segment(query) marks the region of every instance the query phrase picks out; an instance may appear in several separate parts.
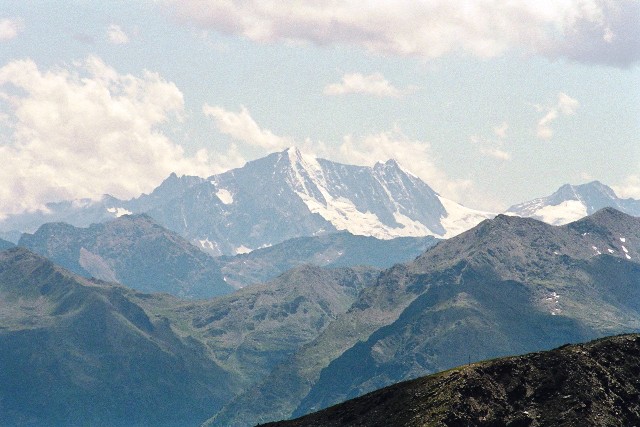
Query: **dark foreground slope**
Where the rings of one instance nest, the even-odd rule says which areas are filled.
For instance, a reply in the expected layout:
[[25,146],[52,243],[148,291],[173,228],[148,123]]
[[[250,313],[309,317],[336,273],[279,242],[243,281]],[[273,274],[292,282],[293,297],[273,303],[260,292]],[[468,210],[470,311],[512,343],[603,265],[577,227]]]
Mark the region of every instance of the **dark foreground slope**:
[[313,414],[294,420],[267,424],[271,427],[336,426],[509,426],[629,426],[640,424],[640,335],[634,334],[602,339],[585,344],[566,346],[550,351],[484,362],[393,385]]

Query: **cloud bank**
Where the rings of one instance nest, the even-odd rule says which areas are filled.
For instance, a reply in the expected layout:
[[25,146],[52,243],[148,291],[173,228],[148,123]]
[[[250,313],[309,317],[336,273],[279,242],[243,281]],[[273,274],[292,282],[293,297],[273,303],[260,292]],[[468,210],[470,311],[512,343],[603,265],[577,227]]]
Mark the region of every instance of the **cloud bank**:
[[50,201],[79,198],[96,198],[106,193],[123,198],[132,197],[152,189],[171,172],[207,176],[212,168],[205,149],[190,157],[161,131],[162,126],[179,120],[184,108],[183,94],[173,83],[165,81],[156,73],[146,72],[140,77],[120,74],[94,56],[66,69],[58,68],[43,71],[31,60],[13,61],[0,68],[0,155],[3,162],[0,177],[0,215],[35,209]]
[[172,15],[205,28],[229,34],[237,34],[258,42],[290,41],[314,43],[320,45],[345,44],[359,46],[372,52],[393,55],[411,55],[429,59],[436,58],[451,52],[460,51],[484,58],[499,56],[509,50],[517,49],[551,58],[564,58],[585,63],[626,67],[640,60],[640,0],[634,0],[477,0],[401,0],[361,1],[300,0],[293,3],[268,0],[162,0]]
[[380,97],[388,97],[399,98],[413,91],[414,87],[410,87],[403,89],[398,89],[385,79],[381,73],[375,73],[368,75],[364,75],[360,73],[348,73],[343,76],[340,83],[335,83],[327,85],[323,91],[325,95],[365,94]]

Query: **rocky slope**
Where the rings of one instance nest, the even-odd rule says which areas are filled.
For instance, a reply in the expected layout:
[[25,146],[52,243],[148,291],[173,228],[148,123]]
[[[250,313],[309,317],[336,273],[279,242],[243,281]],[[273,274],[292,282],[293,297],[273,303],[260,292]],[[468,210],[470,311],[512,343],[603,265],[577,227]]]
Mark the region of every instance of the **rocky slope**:
[[198,425],[238,394],[250,388],[300,347],[311,341],[337,317],[348,309],[364,287],[374,279],[379,271],[365,268],[324,269],[307,265],[297,268],[268,283],[247,288],[230,295],[202,301],[188,301],[165,294],[144,294],[119,285],[81,277],[24,248],[13,248],[0,253],[0,364],[3,368],[0,373],[0,425]]
[[374,281],[379,271],[368,268],[349,268],[327,269],[307,265],[294,268],[268,283],[248,287],[229,295],[216,298],[212,300],[164,307],[163,311],[169,318],[176,319],[175,325],[187,325],[184,332],[198,338],[207,346],[214,360],[238,378],[244,388],[250,388],[271,372],[273,368],[291,356],[296,350],[314,339],[338,316],[347,311],[364,287]]
[[0,239],[0,251],[11,248],[12,247],[16,245],[11,242],[6,240]]
[[0,381],[0,425],[105,425],[120,426],[143,425],[195,425],[205,419],[213,407],[219,407],[228,399],[229,393],[240,391],[237,380],[210,358],[204,343],[176,333],[166,317],[143,308],[134,292],[123,287],[80,277],[56,266],[49,261],[22,248],[14,248],[0,253]]
[[478,363],[391,386],[296,420],[266,424],[270,427],[339,426],[386,426],[391,425],[414,426],[570,426],[630,426],[640,424],[640,334],[611,337],[585,344],[566,346],[550,351]]

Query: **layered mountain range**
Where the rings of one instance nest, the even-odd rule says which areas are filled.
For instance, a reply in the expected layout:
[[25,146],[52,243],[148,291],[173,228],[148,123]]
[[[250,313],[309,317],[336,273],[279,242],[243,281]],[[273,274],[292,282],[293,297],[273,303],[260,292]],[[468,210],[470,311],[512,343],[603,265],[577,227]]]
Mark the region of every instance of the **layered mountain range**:
[[[213,258],[176,233],[162,227],[146,214],[128,215],[87,227],[75,227],[65,223],[46,223],[33,234],[24,233],[17,244],[33,251],[82,276],[117,282],[144,292],[164,292],[184,298],[207,298],[230,293],[239,288],[271,280],[290,269],[306,264],[329,267],[367,266],[380,269],[415,258],[438,241],[432,237],[408,237],[382,240],[367,236],[357,236],[344,232],[297,238],[245,254]],[[14,245],[6,242],[6,248]]]
[[569,342],[577,342],[611,334],[640,331],[640,223],[640,219],[606,208],[591,216],[562,227],[551,226],[536,220],[501,215],[451,239],[441,242],[411,263],[396,266],[382,273],[374,284],[365,289],[346,314],[341,315],[314,340],[300,349],[288,362],[275,369],[263,383],[238,397],[209,421],[211,425],[246,425],[302,415],[396,382],[447,369],[472,361],[550,348]]
[[561,188],[555,195],[514,206],[504,216],[471,210],[443,198],[392,160],[369,167],[344,165],[304,155],[294,148],[208,178],[171,176],[152,192],[126,202],[106,195],[99,201],[73,201],[48,205],[46,210],[8,217],[0,225],[20,246],[0,239],[0,363],[8,368],[0,379],[0,424],[54,424],[167,425],[198,424],[244,426],[303,415],[388,385],[474,361],[539,350],[613,334],[640,331],[640,201],[618,198],[611,189],[597,182]]
[[[130,200],[120,200],[107,194],[99,200],[79,200],[50,203],[42,210],[9,216],[0,221],[0,237],[17,242],[22,232],[33,233],[43,224],[51,222],[64,222],[77,227],[85,227],[129,214],[148,214],[159,224],[181,236],[212,255],[234,255],[277,244],[293,238],[323,235],[340,231],[382,239],[431,236],[439,238],[448,238],[467,230],[495,214],[466,208],[438,194],[419,178],[407,172],[393,160],[367,167],[342,164],[303,154],[296,147],[250,162],[240,168],[206,178],[171,175],[150,193]],[[640,200],[618,198],[611,188],[596,181],[578,186],[565,185],[552,195],[513,206],[507,210],[506,214],[536,218],[557,226],[576,220],[605,207],[612,207],[631,215],[640,216]]]
[[[558,228],[533,219],[499,215],[455,237],[439,242],[414,260],[382,271],[365,267],[330,269],[300,265],[266,284],[251,286],[211,300],[189,301],[164,294],[147,294],[100,280],[81,277],[22,247],[0,251],[0,361],[5,368],[0,382],[1,424],[197,425],[209,418],[208,425],[245,426],[302,415],[394,383],[478,360],[538,350],[613,334],[640,330],[640,219],[607,208],[583,219]],[[50,236],[39,247],[59,250],[70,268],[94,268],[98,256],[118,279],[126,262],[110,261],[119,241],[126,259],[134,235],[142,248],[150,242],[170,253],[185,242],[144,216],[124,216],[113,222]],[[64,236],[79,236],[92,262],[80,262],[78,245]]]

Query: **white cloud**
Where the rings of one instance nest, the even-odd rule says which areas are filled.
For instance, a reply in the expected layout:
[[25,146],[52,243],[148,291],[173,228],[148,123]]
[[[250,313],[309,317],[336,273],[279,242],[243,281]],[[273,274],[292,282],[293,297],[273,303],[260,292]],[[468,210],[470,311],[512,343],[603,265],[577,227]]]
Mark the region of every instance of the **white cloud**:
[[111,24],[107,30],[107,35],[110,42],[114,44],[126,44],[130,41],[128,36],[121,28],[121,27],[115,24]]
[[617,195],[622,198],[632,198],[640,200],[640,174],[632,174],[627,177],[623,182],[618,185],[612,186]]
[[541,139],[548,140],[552,138],[554,134],[554,132],[551,126],[561,115],[567,116],[575,114],[581,103],[562,92],[557,95],[557,101],[554,105],[543,107],[545,106],[535,106],[538,111],[546,112],[544,116],[538,121],[536,133],[537,137]]
[[188,156],[159,129],[161,125],[180,120],[184,107],[183,94],[173,83],[165,81],[157,73],[145,72],[139,77],[119,73],[96,57],[90,58],[67,69],[57,68],[42,72],[32,60],[13,61],[0,68],[0,117],[0,133],[7,137],[0,139],[0,157],[3,161],[0,177],[0,215],[38,208],[48,201],[79,198],[96,198],[106,193],[123,198],[132,197],[152,189],[171,172],[205,176],[213,169],[207,151],[201,150],[193,156]]
[[480,153],[496,159],[506,161],[511,160],[511,154],[499,148],[493,147],[480,147]]
[[360,94],[367,94],[379,97],[392,97],[399,98],[409,93],[415,89],[411,87],[403,89],[395,88],[391,83],[386,80],[382,74],[376,73],[368,75],[364,75],[360,73],[348,73],[343,76],[340,83],[335,83],[327,85],[324,89],[324,94],[329,95]]
[[450,179],[437,165],[436,158],[428,142],[409,138],[400,131],[396,130],[358,137],[350,135],[344,137],[342,142],[337,150],[329,148],[322,144],[315,144],[315,154],[337,161],[345,163],[371,166],[379,161],[385,161],[389,159],[395,159],[406,170],[419,177],[438,192],[444,196],[454,200],[462,200],[464,196],[473,187],[473,183],[469,180]]
[[509,127],[507,122],[503,122],[503,123],[493,128],[494,134],[498,137],[502,139],[506,139],[507,133]]
[[255,41],[266,42],[280,41],[311,42],[321,45],[336,44],[347,44],[359,46],[373,52],[397,55],[413,55],[428,59],[435,58],[454,51],[462,51],[481,57],[494,57],[512,49],[519,49],[553,58],[562,57],[587,63],[597,63],[620,66],[628,66],[640,60],[640,2],[636,0],[544,0],[535,1],[491,0],[386,0],[365,2],[356,0],[333,1],[303,0],[294,3],[269,0],[163,0],[172,15],[206,28],[229,34],[238,34]]
[[504,122],[499,125],[493,127],[493,133],[496,137],[489,138],[475,135],[470,137],[471,142],[478,147],[478,151],[483,155],[494,158],[498,160],[505,161],[511,160],[511,154],[503,149],[509,126],[507,122]]
[[16,18],[8,19],[10,18],[0,19],[0,41],[4,41],[9,40],[14,38],[22,31],[23,27],[23,23],[21,19]]
[[269,130],[263,130],[255,121],[245,107],[241,108],[240,112],[232,112],[218,106],[211,106],[206,103],[203,109],[203,113],[213,119],[219,131],[233,138],[238,141],[267,150],[280,150],[294,145],[293,141],[289,138],[281,137],[274,134]]

